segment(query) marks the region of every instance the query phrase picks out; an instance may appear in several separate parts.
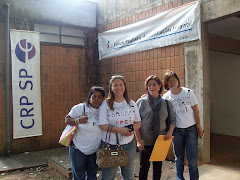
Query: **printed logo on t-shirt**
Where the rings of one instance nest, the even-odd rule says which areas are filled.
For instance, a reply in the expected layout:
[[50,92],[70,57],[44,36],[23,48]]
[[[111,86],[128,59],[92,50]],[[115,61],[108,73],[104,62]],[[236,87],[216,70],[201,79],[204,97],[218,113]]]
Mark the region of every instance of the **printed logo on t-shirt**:
[[99,117],[99,112],[98,111],[96,112],[89,111],[91,112],[87,113],[86,112],[86,116],[88,116],[88,122],[86,123],[87,125],[91,124],[93,126],[97,125],[98,115]]
[[115,125],[119,127],[119,124],[121,126],[125,125],[124,126],[126,125],[133,124],[132,117],[128,117],[131,119],[127,120],[119,120],[115,122],[116,124]]
[[180,113],[180,112],[184,114],[185,113],[189,112],[189,108],[191,108],[191,104],[189,95],[187,96],[185,96],[177,99],[173,99],[171,100],[174,108],[176,111],[176,113]]
[[109,110],[108,113],[108,118],[119,118],[119,120],[115,120],[115,126],[122,127],[127,126],[125,125],[133,124],[134,118],[134,112],[135,114],[133,107],[135,106],[131,106],[131,107],[127,104],[128,105],[124,104],[123,105],[116,107],[114,107],[114,111]]

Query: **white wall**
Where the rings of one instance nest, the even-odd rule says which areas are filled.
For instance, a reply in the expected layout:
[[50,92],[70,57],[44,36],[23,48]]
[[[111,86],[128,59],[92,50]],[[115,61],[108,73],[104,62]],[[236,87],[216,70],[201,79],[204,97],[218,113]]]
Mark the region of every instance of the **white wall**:
[[85,0],[1,0],[0,5],[4,3],[8,3],[10,7],[10,16],[15,16],[23,18],[26,17],[34,21],[45,21],[54,22],[78,26],[96,28],[96,10],[97,6],[96,3]]
[[239,131],[240,123],[240,107],[238,103],[240,100],[240,55],[225,53],[214,51],[210,51],[210,65],[211,99],[211,133],[221,134],[225,135],[236,136],[240,137],[240,129]]

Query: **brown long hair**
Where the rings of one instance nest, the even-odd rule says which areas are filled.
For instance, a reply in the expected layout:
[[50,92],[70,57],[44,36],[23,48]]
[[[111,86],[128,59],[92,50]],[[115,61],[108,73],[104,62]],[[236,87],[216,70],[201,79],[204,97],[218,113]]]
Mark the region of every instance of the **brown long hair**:
[[111,110],[114,110],[113,106],[115,97],[113,92],[112,91],[112,85],[114,80],[119,79],[123,81],[125,88],[125,90],[123,96],[129,105],[130,105],[130,100],[128,96],[126,82],[123,76],[119,75],[116,75],[112,76],[109,82],[109,87],[108,98],[107,96],[106,101],[108,105]]

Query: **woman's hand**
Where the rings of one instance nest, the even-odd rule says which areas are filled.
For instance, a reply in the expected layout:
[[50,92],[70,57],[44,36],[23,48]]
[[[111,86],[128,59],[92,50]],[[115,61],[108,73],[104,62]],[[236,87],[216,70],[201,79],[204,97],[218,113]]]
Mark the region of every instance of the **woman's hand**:
[[173,132],[170,128],[169,132],[168,130],[164,138],[165,141],[171,139],[172,138],[172,134]]
[[79,124],[86,124],[88,121],[88,117],[87,116],[83,116],[83,117],[79,119]]
[[144,148],[144,144],[142,139],[139,139],[137,142],[137,146],[140,151],[145,150]]
[[[72,126],[76,125],[76,122],[78,122],[78,120],[75,119],[77,118],[71,118],[70,116],[66,116],[68,117],[65,117],[65,122],[67,125],[71,125]],[[79,119],[79,124],[86,124],[88,121],[88,117],[86,116],[84,116],[80,118]]]
[[201,127],[199,127],[197,128],[198,132],[198,138],[203,138],[204,137],[204,133]]
[[123,129],[122,127],[120,133],[124,136],[131,136],[133,134],[133,130],[132,132],[131,129],[123,127]]
[[192,108],[194,112],[194,117],[196,122],[196,126],[198,131],[198,138],[203,138],[204,137],[204,133],[202,129],[200,123],[201,125],[200,120],[200,118],[199,111],[197,103],[196,105],[192,106]]
[[[115,133],[119,133],[124,136],[130,136],[134,133],[130,131],[132,130],[131,129],[124,127],[119,127],[113,126],[111,130],[111,132]],[[109,124],[105,124],[103,125],[99,125],[100,129],[104,131],[108,131]]]

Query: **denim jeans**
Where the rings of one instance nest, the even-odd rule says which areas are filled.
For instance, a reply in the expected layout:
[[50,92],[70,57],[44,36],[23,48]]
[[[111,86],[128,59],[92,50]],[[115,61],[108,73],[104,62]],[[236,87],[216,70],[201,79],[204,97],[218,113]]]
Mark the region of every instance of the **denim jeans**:
[[198,165],[198,135],[196,125],[194,125],[187,128],[175,128],[174,133],[173,144],[173,148],[175,156],[175,160],[176,174],[177,180],[184,180],[183,174],[184,170],[184,163],[185,149],[188,161],[189,170],[190,180],[198,180],[199,178]]
[[72,172],[73,176],[73,180],[85,180],[86,178],[89,180],[97,180],[97,176],[96,176],[98,169],[98,167],[96,163],[96,153],[90,155],[86,155],[84,154],[78,149],[71,145],[69,147],[69,154],[71,162]]
[[[140,167],[139,176],[139,180],[147,180],[149,168],[150,168],[150,162],[149,160],[154,146],[144,146],[145,150],[144,151],[140,151]],[[160,161],[156,162],[153,162],[153,180],[160,180],[161,176],[162,168],[162,162]]]
[[[129,154],[129,165],[127,166],[121,166],[120,168],[122,177],[125,180],[132,180],[134,179],[133,176],[134,160],[136,152],[136,147],[135,140],[133,140],[129,143],[124,145],[122,145],[122,149],[127,150]],[[114,180],[114,179],[116,175],[117,169],[120,167],[113,167],[111,168],[102,168],[102,180]],[[109,147],[113,148],[116,148],[116,145],[112,145]],[[104,143],[104,142],[102,142],[101,145],[102,148]]]

